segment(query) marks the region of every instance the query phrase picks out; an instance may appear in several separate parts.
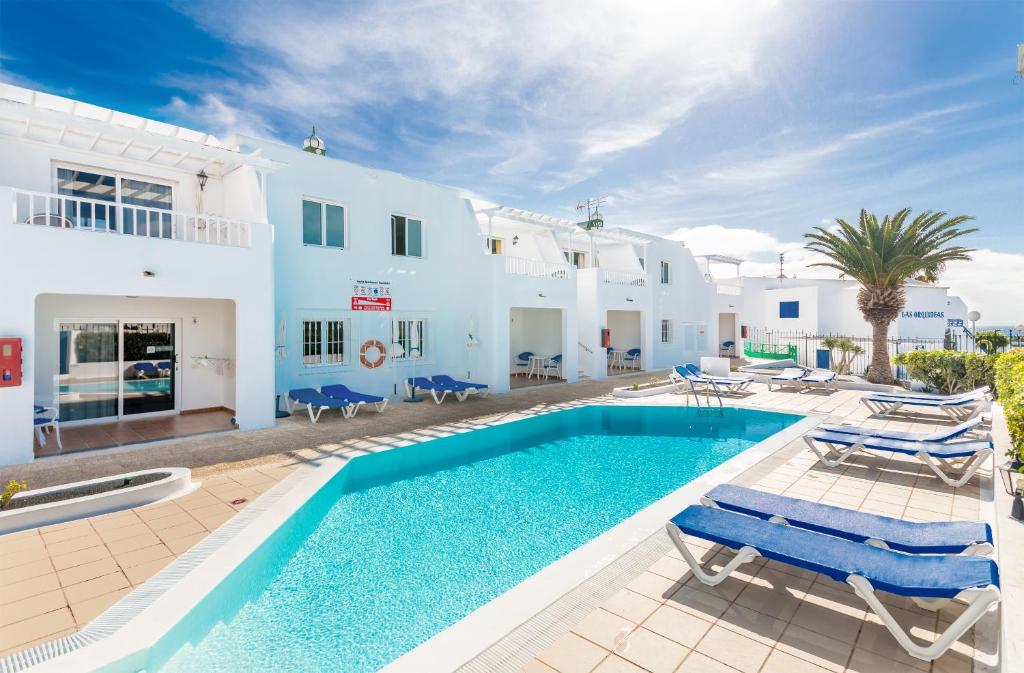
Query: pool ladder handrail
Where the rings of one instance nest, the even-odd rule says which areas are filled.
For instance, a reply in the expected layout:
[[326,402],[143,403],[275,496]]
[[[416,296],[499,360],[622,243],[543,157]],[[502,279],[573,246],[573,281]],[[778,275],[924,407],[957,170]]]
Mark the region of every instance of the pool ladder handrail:
[[[705,386],[706,404],[705,406],[710,407],[709,403],[711,391],[714,392],[720,408],[724,407],[719,390],[713,379],[702,376],[703,380],[698,380]],[[694,382],[695,377],[687,375],[686,379],[694,396],[697,407],[700,408],[699,398],[699,394],[696,389]]]

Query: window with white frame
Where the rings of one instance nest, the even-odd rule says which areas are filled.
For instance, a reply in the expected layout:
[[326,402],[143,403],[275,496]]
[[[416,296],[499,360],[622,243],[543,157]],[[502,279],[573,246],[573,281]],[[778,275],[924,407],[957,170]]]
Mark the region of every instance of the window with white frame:
[[346,215],[344,206],[338,204],[309,199],[302,199],[302,232],[304,245],[326,247],[342,249],[346,248]]
[[347,360],[346,335],[346,321],[342,319],[307,319],[302,321],[303,347],[303,364],[307,366],[315,366],[335,364],[344,364]]
[[662,319],[661,322],[660,336],[662,344],[671,344],[673,339],[672,326],[672,321],[669,319]]
[[127,234],[134,234],[168,238],[172,236],[172,218],[169,212],[173,207],[173,190],[171,185],[100,169],[81,169],[73,167],[56,167],[56,193],[92,201],[68,201],[63,204],[67,211],[64,215],[80,227],[112,230]]
[[391,215],[392,255],[423,258],[423,224],[421,220],[399,215]]
[[660,283],[666,285],[671,283],[671,271],[670,262],[661,259],[660,264]]
[[579,269],[586,268],[586,253],[578,251],[571,251],[565,250],[563,253],[567,262],[573,265],[574,267]]
[[503,254],[503,245],[504,241],[500,238],[487,238],[487,245],[492,255],[499,255]]
[[392,358],[396,360],[418,359],[425,358],[427,354],[426,345],[426,319],[394,319],[392,323]]

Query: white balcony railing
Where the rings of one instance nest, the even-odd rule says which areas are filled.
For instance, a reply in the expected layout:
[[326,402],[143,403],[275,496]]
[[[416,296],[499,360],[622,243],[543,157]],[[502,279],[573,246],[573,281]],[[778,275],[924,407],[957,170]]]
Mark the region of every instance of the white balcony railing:
[[611,284],[638,287],[645,287],[647,283],[646,273],[639,272],[605,269],[599,269],[599,278],[601,282]]
[[33,226],[83,230],[140,237],[183,241],[234,247],[251,247],[251,223],[207,214],[195,214],[109,202],[72,196],[13,189],[13,222]]
[[571,274],[571,268],[570,264],[555,263],[525,258],[505,256],[504,261],[505,272],[510,274],[542,278],[567,279]]

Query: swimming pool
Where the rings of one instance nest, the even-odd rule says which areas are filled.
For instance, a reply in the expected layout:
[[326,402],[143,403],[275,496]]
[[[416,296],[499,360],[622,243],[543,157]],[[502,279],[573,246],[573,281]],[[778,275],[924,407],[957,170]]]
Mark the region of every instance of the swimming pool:
[[[75,393],[104,393],[117,394],[117,380],[104,381],[81,382],[66,384],[60,384],[58,390],[60,394]],[[133,379],[124,381],[124,393],[141,392],[154,392],[169,393],[171,389],[171,378],[158,378],[156,379]]]
[[557,412],[356,458],[344,467],[147,652],[146,672],[176,673],[200,670],[221,673],[262,670],[367,672],[377,670],[557,560],[690,481],[803,417],[730,407],[710,415],[688,407],[592,406]]

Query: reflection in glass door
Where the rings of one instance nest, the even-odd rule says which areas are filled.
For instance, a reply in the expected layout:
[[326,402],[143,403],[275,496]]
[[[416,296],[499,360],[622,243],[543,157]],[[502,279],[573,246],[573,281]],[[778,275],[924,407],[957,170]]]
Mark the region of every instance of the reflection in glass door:
[[59,361],[58,394],[59,418],[65,422],[118,416],[119,353],[118,348],[118,323],[60,322],[58,326],[59,338]]
[[123,346],[124,354],[122,367],[123,387],[123,415],[129,415],[173,410],[175,406],[175,365],[176,361],[175,342],[175,324],[171,322],[131,322],[123,324]]

